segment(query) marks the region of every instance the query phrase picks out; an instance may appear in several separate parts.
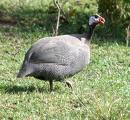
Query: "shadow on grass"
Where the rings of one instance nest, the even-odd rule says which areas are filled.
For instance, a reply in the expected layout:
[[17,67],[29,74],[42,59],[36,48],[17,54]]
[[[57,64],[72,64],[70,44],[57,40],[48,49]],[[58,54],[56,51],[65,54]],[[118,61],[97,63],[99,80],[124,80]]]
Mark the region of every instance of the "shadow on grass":
[[[32,9],[27,7],[20,9],[18,8],[20,7],[16,7],[13,12],[7,12],[8,11],[2,6],[0,6],[0,17],[1,15],[0,22],[0,30],[5,36],[12,37],[18,37],[23,38],[23,39],[32,37],[32,36],[40,39],[41,38],[45,36],[49,36],[53,35],[54,30],[56,25],[57,17],[57,11],[50,12],[48,8],[48,10],[41,9],[43,8]],[[79,13],[77,12],[75,17],[74,19],[70,18],[68,23],[65,21],[61,19],[60,24],[59,30],[59,34],[76,34],[84,32],[89,30],[86,27],[86,20],[88,20],[88,15],[87,15],[83,13]],[[104,43],[108,43],[112,44],[116,42],[119,44],[124,44],[125,46],[125,41],[121,42],[122,40],[117,39],[108,37],[108,38],[109,39],[96,37],[100,39],[93,40],[92,39],[93,43],[97,44],[100,46],[104,45]],[[101,31],[99,27],[95,29],[95,34],[101,36],[108,36],[107,33],[103,32],[103,30],[106,31],[103,26],[102,30]],[[82,20],[82,21],[80,20],[81,18]],[[3,11],[7,11],[5,12]]]
[[[4,85],[0,86],[0,91],[3,91],[4,93],[13,94],[11,93],[15,94],[24,93],[24,92],[28,94],[33,92],[46,93],[50,93],[50,90],[48,86],[47,87],[43,86],[43,87],[38,86],[34,86],[30,85],[31,86],[25,86],[11,85],[5,85],[3,86]],[[63,93],[63,91],[61,91],[59,86],[54,86],[54,91],[53,89],[54,92]]]
[[[8,12],[9,10],[3,6],[0,5],[0,17],[1,15],[0,22],[0,31],[4,33],[5,33],[6,36],[13,36],[11,37],[17,36],[23,38],[27,38],[25,37],[29,36],[29,39],[31,35],[40,36],[45,36],[47,33],[47,36],[49,36],[53,35],[54,30],[56,26],[57,16],[57,12],[56,10],[52,11],[51,12],[49,8],[46,10],[45,10],[41,8],[31,8],[24,6],[22,7],[24,8],[19,8],[18,6],[12,11]],[[68,21],[68,22],[62,19],[60,21],[59,34],[75,34],[82,33],[88,31],[88,27],[86,27],[86,22],[88,19],[88,15],[80,12],[76,12],[76,14],[74,18],[72,20],[71,16]],[[100,45],[102,45],[107,42],[111,43],[116,42],[120,44],[123,44],[119,41],[123,41],[109,36],[113,36],[112,35],[107,33],[106,30],[107,29],[103,26],[98,26],[95,30],[96,38],[100,39],[93,42]],[[100,38],[98,37],[103,37],[105,38]],[[81,18],[82,20],[82,21],[80,20]],[[106,37],[103,36],[108,36]],[[107,40],[105,39],[107,38]],[[123,42],[125,42],[124,40]],[[29,35],[30,33],[30,36]]]
[[[31,8],[25,7],[21,8],[17,7],[9,12],[8,12],[9,10],[5,8],[0,6],[0,14],[1,18],[0,19],[1,31],[5,33],[13,34],[15,36],[21,36],[21,33],[24,37],[24,33],[26,37],[29,33],[32,34],[39,33],[44,35],[45,34],[53,35],[54,30],[56,26],[57,18],[57,10],[55,10],[51,12],[49,8],[47,9],[49,10],[45,10],[41,8]],[[82,33],[83,26],[81,25],[86,24],[86,20],[88,16],[89,15],[87,15],[83,13],[77,13],[75,17],[75,19],[69,18],[68,23],[65,18],[63,19],[61,15],[60,21],[59,34],[65,34],[78,33]],[[79,17],[85,20],[82,21],[76,18]],[[3,25],[5,27],[2,27]],[[12,29],[9,28],[13,27],[12,28]],[[14,27],[16,28],[13,28]]]
[[12,94],[10,93],[16,94],[25,92],[28,93],[34,92],[38,92],[43,93],[41,92],[48,93],[49,93],[49,89],[41,87],[27,86],[19,86],[16,85],[12,86],[0,86],[0,90],[5,92],[6,93]]

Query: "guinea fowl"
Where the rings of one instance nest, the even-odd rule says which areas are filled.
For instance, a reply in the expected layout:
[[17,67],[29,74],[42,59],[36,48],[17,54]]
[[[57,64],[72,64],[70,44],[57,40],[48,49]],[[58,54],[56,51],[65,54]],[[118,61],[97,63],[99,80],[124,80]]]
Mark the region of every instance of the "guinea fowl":
[[89,47],[91,37],[94,29],[97,24],[104,24],[105,20],[104,18],[98,15],[94,15],[89,18],[89,29],[88,34],[77,34],[67,35],[63,35],[52,37],[46,37],[39,40],[31,46],[31,47],[27,52],[24,59],[23,63],[19,72],[17,76],[18,77],[32,76],[39,79],[49,81],[50,87],[50,91],[54,90],[53,89],[53,81],[64,81],[65,78],[73,75],[82,70],[85,66],[87,64],[90,62],[90,45]]

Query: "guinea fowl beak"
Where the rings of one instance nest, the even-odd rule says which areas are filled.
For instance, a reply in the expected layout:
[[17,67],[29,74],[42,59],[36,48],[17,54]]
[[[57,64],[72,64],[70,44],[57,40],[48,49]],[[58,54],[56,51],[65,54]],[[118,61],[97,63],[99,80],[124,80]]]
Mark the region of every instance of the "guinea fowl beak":
[[104,18],[100,16],[99,20],[99,24],[104,24],[105,23],[105,19]]

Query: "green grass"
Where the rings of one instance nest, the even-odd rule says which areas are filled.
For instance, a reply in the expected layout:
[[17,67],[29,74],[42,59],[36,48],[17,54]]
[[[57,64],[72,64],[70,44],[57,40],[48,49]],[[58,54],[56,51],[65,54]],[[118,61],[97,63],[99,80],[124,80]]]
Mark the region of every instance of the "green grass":
[[[74,88],[73,92],[61,83],[55,82],[54,92],[52,93],[49,92],[49,86],[48,82],[41,81],[33,78],[29,78],[17,79],[16,75],[24,57],[24,55],[27,50],[31,45],[31,44],[39,38],[41,38],[40,34],[44,35],[38,31],[30,33],[21,33],[22,36],[18,36],[20,33],[13,28],[12,30],[8,31],[4,31],[5,27],[1,26],[2,31],[0,33],[0,81],[0,119],[11,119],[15,120],[28,119],[36,120],[41,119],[73,119],[77,120],[81,119],[98,120],[129,120],[130,116],[130,62],[129,49],[122,44],[108,40],[93,39],[91,46],[91,63],[82,71],[74,76],[70,78],[74,84]],[[14,31],[12,37],[10,31]],[[15,32],[18,33],[16,36]]]
[[[93,38],[91,46],[91,63],[84,68],[84,70],[69,79],[69,80],[73,81],[73,85],[74,87],[73,92],[67,87],[63,83],[55,82],[54,85],[54,92],[52,93],[49,92],[49,86],[48,82],[38,80],[31,77],[27,78],[19,79],[15,78],[17,73],[23,60],[25,54],[28,49],[34,42],[43,37],[51,35],[51,30],[47,31],[42,27],[36,26],[32,28],[31,24],[24,28],[19,24],[14,26],[0,24],[0,120],[53,120],[116,120],[130,120],[130,48],[127,47],[122,43],[117,40]],[[24,16],[23,12],[20,14]],[[5,5],[4,1],[2,4]]]

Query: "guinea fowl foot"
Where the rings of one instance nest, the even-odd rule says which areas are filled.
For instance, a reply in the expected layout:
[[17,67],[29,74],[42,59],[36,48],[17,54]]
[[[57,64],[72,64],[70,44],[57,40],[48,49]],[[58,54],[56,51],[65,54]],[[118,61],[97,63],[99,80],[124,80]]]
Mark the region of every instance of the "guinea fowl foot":
[[65,84],[70,88],[73,90],[73,82],[67,80],[66,82],[65,80]]
[[49,81],[50,87],[50,92],[54,91],[53,90],[53,81],[51,80]]

